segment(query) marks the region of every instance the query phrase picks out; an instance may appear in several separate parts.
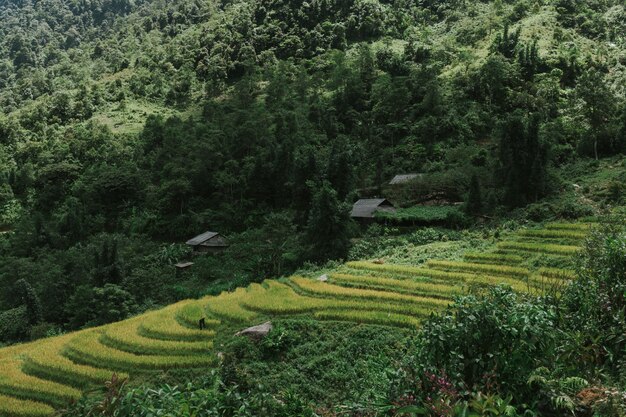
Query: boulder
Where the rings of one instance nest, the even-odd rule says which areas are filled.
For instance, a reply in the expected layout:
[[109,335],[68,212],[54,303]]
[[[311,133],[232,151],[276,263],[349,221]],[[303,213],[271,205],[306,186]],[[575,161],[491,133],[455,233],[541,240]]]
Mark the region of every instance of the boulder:
[[328,281],[328,277],[327,274],[324,274],[320,276],[316,279],[321,282],[326,282]]
[[235,336],[246,336],[252,339],[257,340],[261,339],[267,335],[273,328],[272,323],[268,321],[259,325],[253,326],[242,330],[236,333]]

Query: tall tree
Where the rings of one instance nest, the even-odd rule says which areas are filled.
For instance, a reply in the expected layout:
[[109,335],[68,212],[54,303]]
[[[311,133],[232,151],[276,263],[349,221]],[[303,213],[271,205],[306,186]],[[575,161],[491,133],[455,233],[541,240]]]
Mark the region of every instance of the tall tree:
[[16,290],[22,304],[26,306],[28,319],[30,326],[42,322],[42,313],[41,304],[39,298],[29,282],[24,279],[20,279],[15,283]]
[[587,136],[592,140],[593,154],[594,158],[597,160],[599,156],[599,149],[605,151],[610,151],[610,144],[609,121],[614,111],[615,98],[606,83],[603,74],[596,70],[591,68],[580,77],[576,90],[578,95],[584,102],[583,110],[590,127]]
[[330,259],[341,259],[346,257],[349,247],[349,227],[350,219],[347,205],[339,201],[336,192],[328,181],[323,181],[315,191],[306,229],[306,239],[309,246],[309,258],[315,261],[321,262]]
[[483,206],[481,193],[480,186],[477,175],[473,174],[471,179],[470,184],[468,195],[466,203],[466,210],[469,214],[476,215],[480,214]]

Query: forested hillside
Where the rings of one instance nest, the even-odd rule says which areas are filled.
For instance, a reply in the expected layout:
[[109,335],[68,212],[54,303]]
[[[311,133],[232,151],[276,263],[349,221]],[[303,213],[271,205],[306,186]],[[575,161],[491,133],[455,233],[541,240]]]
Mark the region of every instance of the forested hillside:
[[[626,10],[621,0],[380,1],[376,0],[324,1],[116,1],[0,0],[0,343],[12,343],[121,320],[146,309],[292,273],[301,267],[337,259],[358,259],[377,252],[369,238],[384,233],[378,223],[368,232],[349,218],[349,207],[359,197],[388,195],[397,207],[409,207],[436,197],[439,204],[466,203],[441,218],[444,226],[457,229],[485,222],[494,227],[509,219],[521,222],[593,216],[624,201],[626,175],[621,155],[626,151]],[[177,275],[173,265],[190,257],[184,241],[209,229],[229,237],[230,248],[217,256],[197,257],[192,271]],[[394,174],[421,173],[420,179],[399,190],[385,187]]]
[[[393,416],[626,417],[626,240],[623,226],[626,200],[626,7],[623,0],[342,0],[152,0],[0,0],[0,416],[72,416],[279,417]],[[186,241],[210,230],[230,245],[219,252],[194,257]],[[250,341],[234,332],[270,319],[275,326],[264,338]],[[355,220],[349,209],[358,199],[388,208]],[[398,174],[412,174],[400,185],[389,183]]]

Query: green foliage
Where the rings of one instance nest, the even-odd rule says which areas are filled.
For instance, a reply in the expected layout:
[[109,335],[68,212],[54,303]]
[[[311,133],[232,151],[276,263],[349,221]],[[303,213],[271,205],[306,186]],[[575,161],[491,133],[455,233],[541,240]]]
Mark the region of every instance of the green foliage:
[[339,323],[304,320],[281,320],[274,323],[275,327],[266,340],[258,344],[251,342],[246,339],[232,340],[226,348],[224,366],[220,372],[225,383],[238,385],[242,391],[253,390],[265,393],[296,392],[304,400],[316,403],[319,408],[327,407],[333,410],[338,405],[358,399],[362,404],[380,403],[391,379],[390,369],[395,361],[404,355],[411,333],[386,327],[345,325]]
[[375,213],[375,218],[386,221],[403,224],[424,225],[444,225],[450,227],[456,227],[464,225],[467,221],[457,206],[414,206],[414,207],[399,209],[394,212],[390,212],[380,211]]
[[15,284],[16,292],[22,304],[26,306],[26,311],[28,318],[28,323],[31,325],[39,324],[42,320],[42,307],[38,296],[30,284],[24,279],[20,279]]
[[12,309],[4,311],[0,313],[0,340],[3,342],[12,342],[25,339],[28,333],[29,327],[29,318],[26,305],[22,305],[22,306]]
[[[569,288],[564,297],[570,324],[573,330],[581,333],[585,339],[578,342],[583,344],[589,341],[593,341],[590,347],[596,352],[594,359],[598,364],[612,364],[613,369],[624,367],[624,345],[623,330],[626,323],[626,236],[624,232],[623,219],[610,219],[598,228],[593,230],[582,251],[578,266],[578,278]],[[577,355],[577,360],[582,361],[583,352]]]
[[534,394],[527,384],[530,373],[541,363],[549,364],[556,354],[556,348],[559,337],[555,330],[556,316],[555,311],[538,300],[524,300],[508,290],[495,288],[484,298],[479,299],[472,296],[462,298],[446,313],[439,317],[434,317],[423,324],[414,364],[417,368],[435,372],[446,372],[461,389],[480,390],[487,389],[491,381],[496,381],[501,390],[514,395],[516,403],[531,400]]
[[68,312],[70,326],[74,327],[99,325],[119,321],[126,318],[136,311],[136,304],[133,296],[121,287],[115,284],[106,283],[103,287],[98,287],[82,286],[77,289],[66,305]]
[[349,229],[350,219],[348,213],[348,208],[338,200],[337,193],[326,181],[314,193],[311,209],[306,229],[306,240],[309,245],[308,254],[309,258],[315,261],[320,261],[328,259],[336,259],[345,258],[348,252],[349,246]]
[[119,384],[109,383],[106,397],[98,402],[91,399],[84,400],[62,414],[65,417],[113,416],[118,417],[146,417],[164,414],[174,417],[184,417],[188,416],[205,417],[218,415],[226,417],[230,416],[289,417],[294,416],[311,417],[315,415],[309,405],[296,395],[286,391],[279,399],[265,393],[252,393],[244,392],[237,386],[223,384],[214,374],[200,379],[186,381],[179,385],[163,384],[156,388],[149,386],[127,388]]
[[480,214],[483,208],[483,205],[478,177],[475,175],[473,175],[471,180],[467,198],[465,205],[465,208],[468,213],[474,215]]

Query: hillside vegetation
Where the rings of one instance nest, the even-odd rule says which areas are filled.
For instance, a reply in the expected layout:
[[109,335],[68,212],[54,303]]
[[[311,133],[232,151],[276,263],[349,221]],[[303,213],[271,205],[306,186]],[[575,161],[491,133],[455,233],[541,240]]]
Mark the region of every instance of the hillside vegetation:
[[[67,417],[194,417],[393,416],[624,417],[626,306],[623,216],[626,197],[626,10],[623,0],[417,0],[227,0],[0,0],[0,363],[0,416],[61,414]],[[229,247],[207,256],[195,256],[186,241],[206,231],[218,232]],[[367,220],[351,218],[350,206],[360,199],[384,198],[396,207]],[[257,342],[232,336],[239,329],[271,319],[276,328]],[[413,179],[398,185],[389,181],[401,173]],[[207,329],[196,328],[205,317]]]
[[[424,318],[449,306],[457,295],[502,284],[520,293],[559,294],[574,277],[571,261],[559,248],[582,248],[571,243],[581,244],[590,225],[585,223],[550,223],[543,229],[531,229],[513,234],[484,253],[465,253],[466,261],[430,260],[421,266],[356,261],[350,262],[327,273],[328,282],[296,276],[281,280],[269,280],[217,296],[185,301],[117,323],[0,350],[0,394],[7,399],[0,404],[0,413],[13,416],[41,416],[53,414],[53,409],[78,399],[91,387],[102,385],[114,376],[133,379],[147,372],[192,368],[206,369],[217,362],[215,341],[228,337],[233,330],[283,316],[305,315],[320,320],[345,321],[417,329]],[[531,267],[534,252],[546,253],[541,263],[560,267]],[[531,242],[532,249],[501,249],[506,243]],[[207,329],[200,330],[197,326],[200,318],[206,318]],[[581,231],[573,237],[571,230]]]

